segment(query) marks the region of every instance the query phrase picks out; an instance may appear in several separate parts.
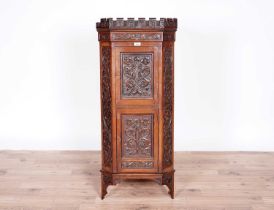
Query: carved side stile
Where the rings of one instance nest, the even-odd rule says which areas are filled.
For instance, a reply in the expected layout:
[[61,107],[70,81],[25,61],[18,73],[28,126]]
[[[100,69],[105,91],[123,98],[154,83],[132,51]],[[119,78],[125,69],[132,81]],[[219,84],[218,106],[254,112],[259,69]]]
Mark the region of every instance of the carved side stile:
[[101,76],[102,88],[101,92],[102,116],[102,137],[103,149],[102,147],[103,155],[103,162],[104,166],[108,167],[112,167],[112,120],[111,99],[112,101],[111,92],[111,61],[110,63],[111,55],[111,50],[109,46],[102,46],[101,65],[102,69]]

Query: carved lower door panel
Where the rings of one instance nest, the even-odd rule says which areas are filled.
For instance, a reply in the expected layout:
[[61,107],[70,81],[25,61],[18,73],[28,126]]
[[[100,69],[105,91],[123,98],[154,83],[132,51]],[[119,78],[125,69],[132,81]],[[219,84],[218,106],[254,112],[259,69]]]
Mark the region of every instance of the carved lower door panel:
[[117,162],[118,172],[156,172],[158,169],[158,119],[157,112],[153,110],[145,109],[139,110],[134,109],[130,110],[126,109],[120,109],[117,114]]

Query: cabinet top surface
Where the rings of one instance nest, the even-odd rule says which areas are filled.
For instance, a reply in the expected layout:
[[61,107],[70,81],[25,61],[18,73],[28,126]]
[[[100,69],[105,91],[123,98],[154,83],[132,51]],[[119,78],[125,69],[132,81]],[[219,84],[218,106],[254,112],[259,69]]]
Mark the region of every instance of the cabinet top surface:
[[150,18],[147,20],[144,18],[140,18],[136,19],[132,18],[122,19],[124,18],[118,18],[115,20],[112,18],[103,18],[100,20],[101,21],[96,23],[96,27],[98,32],[101,31],[114,31],[133,30],[137,30],[158,31],[176,31],[177,29],[177,19],[175,18],[161,18],[158,20],[155,18]]

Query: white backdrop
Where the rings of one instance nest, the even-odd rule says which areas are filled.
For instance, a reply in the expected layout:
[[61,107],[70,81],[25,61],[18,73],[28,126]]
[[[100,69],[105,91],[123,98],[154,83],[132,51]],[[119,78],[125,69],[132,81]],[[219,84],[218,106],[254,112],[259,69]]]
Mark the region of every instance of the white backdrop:
[[99,64],[98,45],[95,23],[102,17],[177,17],[179,25],[177,35],[175,57],[175,150],[190,150],[256,150],[261,151],[274,150],[274,1],[258,0],[168,0],[137,0],[134,4],[129,1],[55,0],[14,0],[8,1],[0,0],[0,149],[73,149],[100,150]]

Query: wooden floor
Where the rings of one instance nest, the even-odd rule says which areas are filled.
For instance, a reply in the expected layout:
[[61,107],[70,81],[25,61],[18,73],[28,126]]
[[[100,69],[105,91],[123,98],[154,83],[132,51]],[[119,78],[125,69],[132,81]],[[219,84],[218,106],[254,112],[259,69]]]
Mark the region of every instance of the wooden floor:
[[180,152],[175,153],[175,200],[170,199],[166,187],[150,181],[126,181],[108,188],[109,192],[104,201],[99,198],[100,186],[100,152],[88,151],[58,151],[54,152],[10,151],[0,151],[0,209],[19,210],[44,210],[58,209],[71,210],[78,209],[82,210],[91,209],[131,209],[140,210],[155,209],[210,210],[250,210],[274,210],[274,153],[236,153],[194,152],[190,153]]

